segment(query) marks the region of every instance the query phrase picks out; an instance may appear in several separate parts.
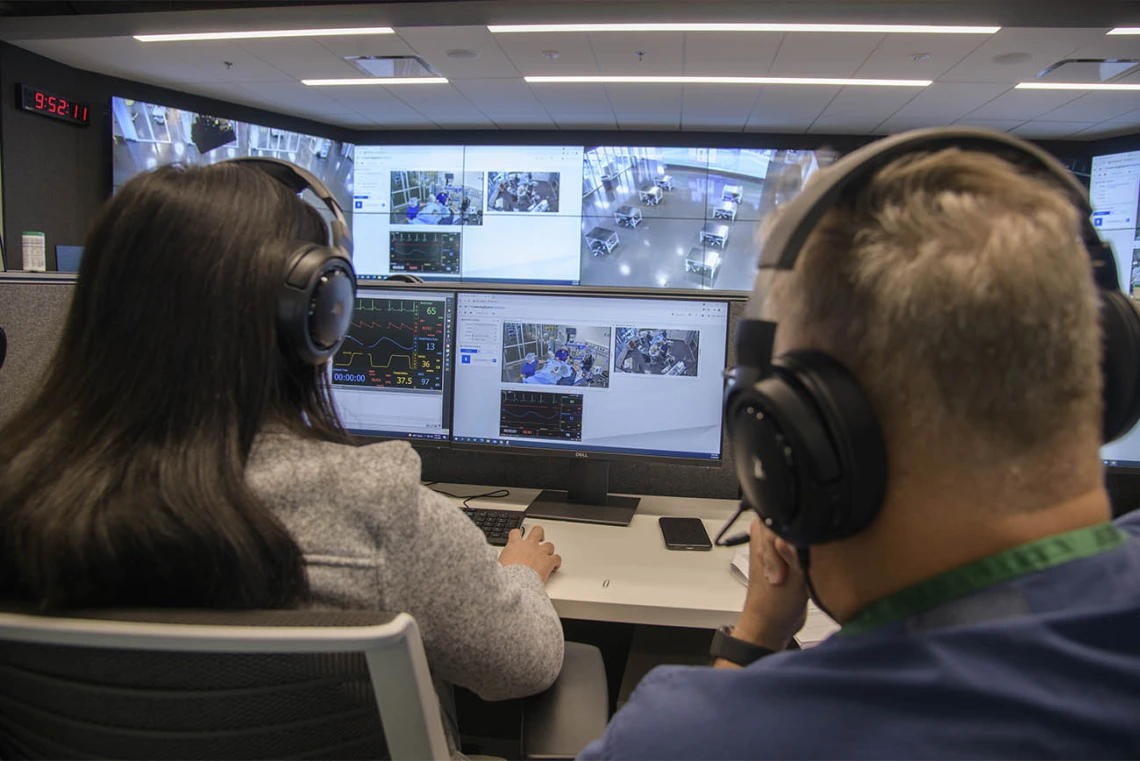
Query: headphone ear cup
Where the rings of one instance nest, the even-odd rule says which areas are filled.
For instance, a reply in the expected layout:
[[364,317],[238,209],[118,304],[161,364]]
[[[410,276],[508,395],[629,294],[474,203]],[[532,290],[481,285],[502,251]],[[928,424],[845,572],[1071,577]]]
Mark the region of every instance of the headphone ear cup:
[[1100,293],[1103,350],[1102,361],[1103,387],[1103,439],[1106,443],[1117,439],[1129,432],[1140,419],[1140,311],[1126,295],[1116,290],[1102,289]]
[[804,351],[784,355],[773,362],[772,373],[729,397],[728,424],[738,478],[747,501],[779,536],[800,547],[842,539],[863,530],[875,519],[885,495],[887,466],[885,443],[873,407],[852,374],[838,362],[822,352]]
[[355,274],[351,264],[338,249],[324,246],[312,245],[294,254],[293,263],[279,293],[277,316],[278,333],[286,353],[303,363],[315,365],[323,364],[338,351],[348,332],[353,312],[356,287]]

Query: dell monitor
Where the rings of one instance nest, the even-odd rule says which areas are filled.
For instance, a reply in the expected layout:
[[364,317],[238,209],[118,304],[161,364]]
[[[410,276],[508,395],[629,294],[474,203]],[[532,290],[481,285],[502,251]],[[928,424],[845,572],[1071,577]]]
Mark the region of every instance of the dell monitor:
[[[1093,212],[1093,223],[1102,239],[1112,247],[1115,256],[1121,288],[1134,298],[1140,298],[1140,198],[1140,151],[1095,156],[1092,161],[1090,184],[1090,200]],[[1140,426],[1119,440],[1106,445],[1101,450],[1102,461],[1110,468],[1140,471]]]
[[728,304],[722,301],[651,297],[572,295],[568,293],[513,293],[459,292],[457,305],[453,440],[455,446],[571,457],[570,492],[543,491],[527,510],[530,517],[628,525],[638,500],[608,495],[608,460],[627,457],[712,465],[721,462],[722,426],[721,404],[727,342]]
[[449,440],[451,424],[450,392],[455,293],[423,291],[417,289],[361,288],[356,295],[354,315],[345,342],[332,359],[329,368],[335,406],[348,432],[362,436],[407,439],[426,444],[444,445]]

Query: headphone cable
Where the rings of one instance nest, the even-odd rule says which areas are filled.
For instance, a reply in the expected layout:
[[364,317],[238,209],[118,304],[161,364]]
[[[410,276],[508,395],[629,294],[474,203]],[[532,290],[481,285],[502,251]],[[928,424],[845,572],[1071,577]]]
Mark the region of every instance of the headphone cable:
[[814,604],[826,615],[834,621],[835,617],[828,608],[821,600],[812,582],[810,574],[810,547],[796,547],[796,553],[797,559],[804,577],[809,597]]

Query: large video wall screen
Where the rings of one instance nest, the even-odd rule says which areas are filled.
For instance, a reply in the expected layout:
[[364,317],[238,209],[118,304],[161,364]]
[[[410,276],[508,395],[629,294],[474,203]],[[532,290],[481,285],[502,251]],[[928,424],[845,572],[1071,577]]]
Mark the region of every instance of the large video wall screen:
[[797,193],[818,164],[814,152],[789,150],[606,146],[357,146],[353,208],[357,271],[366,278],[406,272],[432,280],[513,281],[589,285],[750,290],[760,247],[760,222]]
[[[135,174],[167,164],[203,165],[238,157],[255,156],[283,159],[307,169],[326,184],[348,218],[351,214],[354,176],[353,163],[354,145],[316,136],[202,114],[177,108],[114,97],[112,101],[113,183],[115,191]],[[328,218],[324,205],[307,193],[306,198]]]

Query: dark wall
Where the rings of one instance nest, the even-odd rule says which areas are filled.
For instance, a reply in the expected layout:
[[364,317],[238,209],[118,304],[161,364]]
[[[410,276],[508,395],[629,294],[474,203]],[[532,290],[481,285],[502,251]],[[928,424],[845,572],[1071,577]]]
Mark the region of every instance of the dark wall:
[[[111,187],[110,100],[113,94],[336,139],[355,141],[354,131],[75,69],[7,44],[0,43],[0,149],[2,153],[4,236],[6,263],[10,269],[22,268],[20,232],[27,230],[45,232],[48,270],[55,269],[55,245],[80,245]],[[17,109],[16,84],[21,82],[88,105],[91,115],[91,126],[81,127]]]

